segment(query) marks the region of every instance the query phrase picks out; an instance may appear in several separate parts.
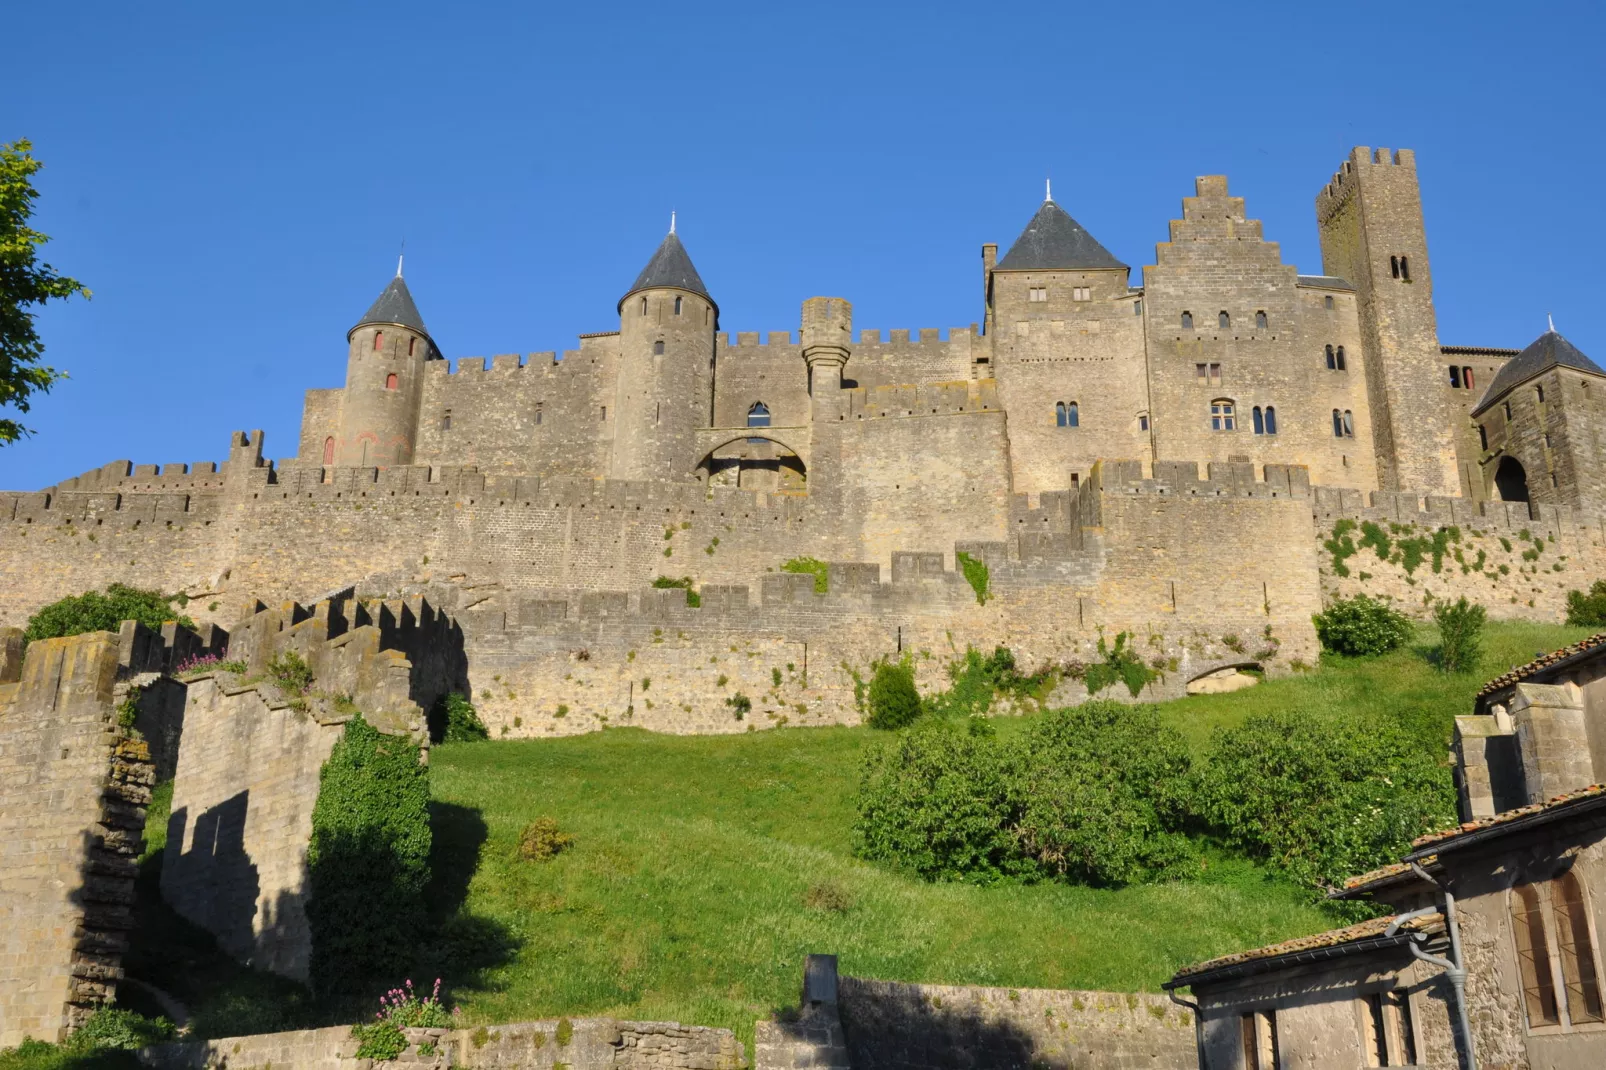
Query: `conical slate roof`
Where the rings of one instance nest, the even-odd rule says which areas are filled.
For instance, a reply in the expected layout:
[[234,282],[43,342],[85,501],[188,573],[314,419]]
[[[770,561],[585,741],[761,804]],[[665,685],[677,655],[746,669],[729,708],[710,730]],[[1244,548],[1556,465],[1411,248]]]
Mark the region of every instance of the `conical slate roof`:
[[1496,400],[1516,386],[1553,367],[1562,366],[1605,376],[1606,371],[1552,328],[1546,332],[1503,366],[1493,379],[1488,390],[1474,411],[1474,416],[1493,404]]
[[427,330],[403,277],[398,273],[352,330],[371,324],[395,324],[411,328],[427,335]]
[[1118,260],[1056,203],[1046,199],[1026,228],[994,270],[1035,270],[1124,269],[1128,266]]
[[641,290],[656,288],[675,288],[698,294],[714,303],[678,236],[672,229],[667,235],[620,302],[621,309],[624,299]]

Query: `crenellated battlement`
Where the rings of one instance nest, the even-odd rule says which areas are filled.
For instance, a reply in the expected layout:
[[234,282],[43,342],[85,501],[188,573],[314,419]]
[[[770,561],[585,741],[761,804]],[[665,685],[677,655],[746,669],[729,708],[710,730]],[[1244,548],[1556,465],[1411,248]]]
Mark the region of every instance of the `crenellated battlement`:
[[1549,539],[1597,534],[1596,529],[1569,507],[1525,502],[1483,501],[1406,491],[1361,491],[1353,489],[1318,486],[1313,488],[1314,518],[1327,525],[1342,519],[1416,525],[1428,529],[1451,526],[1496,533],[1516,533],[1525,529]]
[[913,385],[897,385],[855,388],[844,391],[845,404],[842,419],[927,416],[999,411],[1000,407],[995,380],[965,380]]

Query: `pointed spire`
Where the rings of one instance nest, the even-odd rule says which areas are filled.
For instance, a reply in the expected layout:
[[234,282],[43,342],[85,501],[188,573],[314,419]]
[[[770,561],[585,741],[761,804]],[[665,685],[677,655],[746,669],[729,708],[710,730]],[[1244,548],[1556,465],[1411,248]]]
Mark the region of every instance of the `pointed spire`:
[[395,324],[419,331],[427,336],[428,332],[401,272],[401,262],[399,258],[397,273],[364,315],[351,330],[370,324]]
[[698,294],[714,302],[674,229],[675,221],[672,212],[671,229],[628,291],[620,300],[619,307],[623,307],[624,300],[639,291],[656,288],[674,288]]
[[1045,192],[1049,194],[1025,229],[994,270],[1073,270],[1077,269],[1108,270],[1124,269],[1128,266],[1120,262],[1051,198],[1051,187],[1046,185]]

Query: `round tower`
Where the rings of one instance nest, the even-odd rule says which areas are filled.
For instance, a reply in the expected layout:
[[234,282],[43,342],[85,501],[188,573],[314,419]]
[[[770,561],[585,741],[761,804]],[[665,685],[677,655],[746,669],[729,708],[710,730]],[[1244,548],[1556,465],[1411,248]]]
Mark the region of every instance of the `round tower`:
[[687,481],[692,478],[697,461],[696,431],[711,426],[714,341],[719,312],[674,230],[673,219],[670,231],[620,303],[619,360],[615,404],[607,419],[613,424],[611,476],[618,479]]
[[426,329],[398,266],[398,273],[358,323],[348,333],[348,374],[343,396],[338,436],[324,447],[327,464],[382,467],[411,464],[416,440],[426,362],[442,358]]

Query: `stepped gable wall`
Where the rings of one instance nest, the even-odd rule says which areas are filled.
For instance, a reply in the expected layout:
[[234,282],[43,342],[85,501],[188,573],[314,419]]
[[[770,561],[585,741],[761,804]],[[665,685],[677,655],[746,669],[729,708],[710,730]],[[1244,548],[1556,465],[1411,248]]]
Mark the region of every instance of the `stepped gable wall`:
[[122,971],[147,805],[156,774],[149,747],[132,732],[125,709],[141,721],[150,715],[137,684],[170,659],[174,646],[125,627],[121,635],[103,632],[33,642],[23,655],[20,634],[11,629],[0,635],[0,1047],[14,1046],[27,1036],[56,1041],[99,1006],[113,1000]]
[[[347,589],[309,606],[293,603],[259,608],[233,628],[228,655],[247,664],[245,675],[218,671],[189,678],[162,878],[163,897],[181,914],[214,934],[223,948],[241,960],[298,979],[305,979],[312,945],[304,907],[307,891],[306,855],[321,769],[355,708],[380,731],[426,740],[426,711],[447,691],[466,689],[460,632],[452,619],[422,598],[359,603]],[[299,654],[313,670],[314,681],[307,694],[290,693],[263,676],[273,658],[289,651]]]

